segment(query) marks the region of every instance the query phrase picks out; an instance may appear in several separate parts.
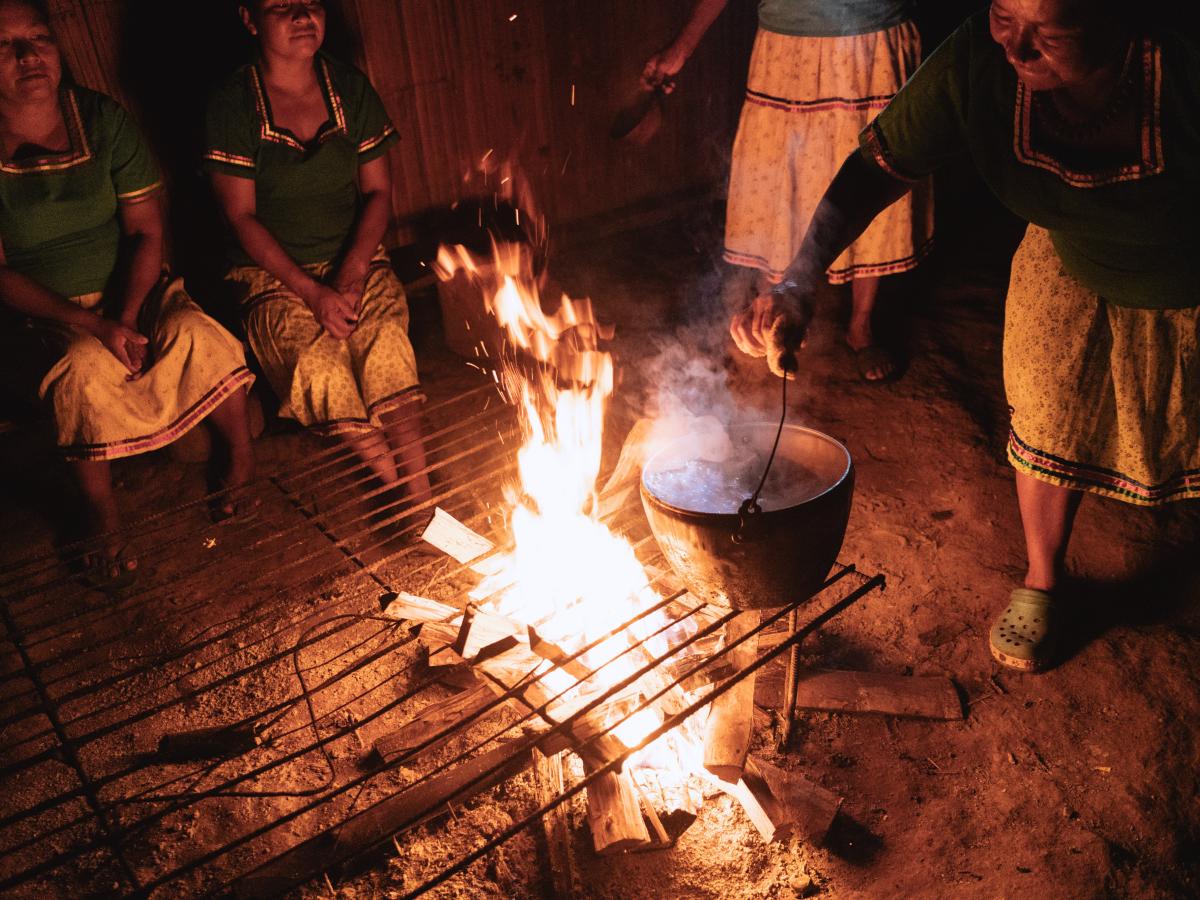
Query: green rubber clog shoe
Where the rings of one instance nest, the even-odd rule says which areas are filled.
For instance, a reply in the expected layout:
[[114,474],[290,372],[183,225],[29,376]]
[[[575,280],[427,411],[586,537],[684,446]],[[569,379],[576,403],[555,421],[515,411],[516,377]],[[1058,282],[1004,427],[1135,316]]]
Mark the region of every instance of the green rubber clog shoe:
[[1048,592],[1023,587],[1012,590],[1008,605],[992,625],[989,641],[992,656],[1004,666],[1024,672],[1038,672],[1048,667],[1052,661],[1057,642],[1058,632],[1053,598]]

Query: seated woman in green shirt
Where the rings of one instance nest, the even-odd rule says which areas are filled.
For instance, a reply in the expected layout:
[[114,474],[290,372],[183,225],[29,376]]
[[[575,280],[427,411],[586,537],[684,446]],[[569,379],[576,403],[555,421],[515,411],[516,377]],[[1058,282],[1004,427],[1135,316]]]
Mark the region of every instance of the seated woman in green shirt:
[[408,313],[404,292],[380,244],[391,214],[391,183],[387,149],[398,138],[377,95],[363,74],[320,53],[326,17],[320,0],[255,0],[240,7],[243,23],[258,41],[258,59],[235,72],[211,99],[206,122],[205,165],[234,237],[228,278],[240,286],[248,339],[281,403],[279,412],[322,434],[343,438],[386,485],[402,484],[413,502],[423,502],[431,496],[419,423],[419,387],[415,356],[407,335]]
[[767,358],[774,371],[795,364],[790,353],[804,328],[814,279],[847,243],[914,182],[953,158],[968,157],[1000,201],[1031,224],[1012,264],[1004,334],[1004,381],[1012,416],[1007,455],[1014,468],[1028,557],[1027,574],[990,631],[991,652],[1003,665],[1034,672],[1050,664],[1063,613],[1054,600],[1081,491],[1149,506],[1200,496],[1200,260],[1196,241],[1200,187],[1200,50],[1191,31],[1142,20],[1141,8],[1108,0],[993,0],[989,12],[971,18],[939,48],[863,134],[861,152],[850,156],[829,188],[783,284],[734,318],[730,329],[742,350]]
[[[108,97],[62,81],[62,64],[44,5],[28,0],[0,0],[0,301],[40,322],[39,334],[58,358],[41,381],[40,396],[52,406],[60,445],[85,496],[100,549],[89,556],[89,579],[106,589],[128,582],[137,563],[117,533],[120,523],[108,461],[167,446],[207,416],[226,441],[229,452],[223,481],[232,488],[244,485],[253,475],[254,461],[246,414],[246,392],[252,381],[239,343],[189,299],[180,282],[163,280],[162,231],[158,170],[128,113]],[[233,515],[234,501],[221,501],[219,514]]]

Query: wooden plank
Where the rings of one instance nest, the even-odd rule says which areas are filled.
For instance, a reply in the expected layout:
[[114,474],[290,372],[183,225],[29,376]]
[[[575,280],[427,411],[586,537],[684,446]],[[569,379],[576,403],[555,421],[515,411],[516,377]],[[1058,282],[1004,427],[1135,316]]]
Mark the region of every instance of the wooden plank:
[[607,772],[587,786],[587,815],[593,838],[593,846],[599,855],[608,855],[644,847],[652,842],[642,814],[640,803],[634,786],[628,772]]
[[[567,803],[560,803],[542,817],[543,832],[546,843],[555,900],[573,900],[582,894],[582,885],[576,865],[568,815]],[[533,750],[535,786],[539,805],[546,805],[562,794],[565,788],[562,753],[549,755]]]
[[[803,670],[797,688],[797,708],[865,714],[876,714],[940,720],[961,720],[964,714],[960,697],[952,680],[942,676],[908,676],[837,670]],[[761,670],[754,696],[755,703],[763,707],[779,709],[783,702],[783,671],[776,666]]]
[[[754,687],[755,679],[753,675],[743,679],[711,703],[705,733],[704,768],[722,781],[736,783],[741,777],[750,746],[753,726]],[[761,617],[757,611],[742,612],[727,623],[724,630],[726,647],[740,640],[758,626]],[[736,672],[752,664],[757,656],[757,635],[752,635],[727,653],[725,657]]]

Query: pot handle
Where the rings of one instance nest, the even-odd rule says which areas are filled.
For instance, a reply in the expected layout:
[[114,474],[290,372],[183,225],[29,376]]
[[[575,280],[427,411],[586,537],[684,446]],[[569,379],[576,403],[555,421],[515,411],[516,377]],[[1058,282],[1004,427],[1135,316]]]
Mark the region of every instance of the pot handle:
[[754,496],[745,500],[738,509],[738,526],[731,537],[732,541],[737,544],[752,542],[760,540],[764,533],[761,508]]

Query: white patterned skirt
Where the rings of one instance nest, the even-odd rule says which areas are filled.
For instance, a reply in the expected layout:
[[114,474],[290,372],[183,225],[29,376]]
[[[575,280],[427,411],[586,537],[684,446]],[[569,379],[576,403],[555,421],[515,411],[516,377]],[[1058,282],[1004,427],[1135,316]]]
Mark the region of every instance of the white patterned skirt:
[[[878,32],[842,37],[797,37],[759,30],[754,45],[747,82],[747,92],[734,145],[726,218],[725,259],[733,264],[758,269],[777,281],[794,257],[820,199],[846,158],[857,150],[859,134],[915,70],[920,60],[920,38],[914,23],[906,22]],[[836,283],[912,270],[930,247],[933,233],[932,189],[928,179],[915,185],[913,191],[883,212],[828,270],[829,281]]]

